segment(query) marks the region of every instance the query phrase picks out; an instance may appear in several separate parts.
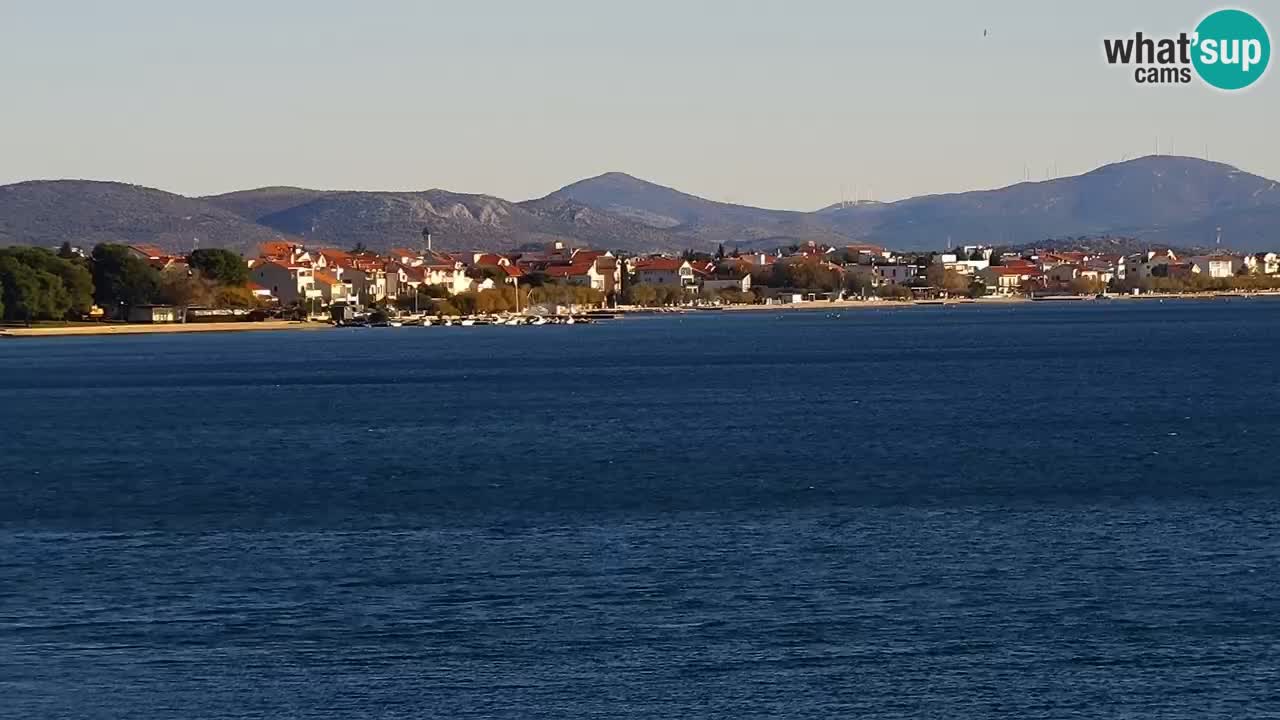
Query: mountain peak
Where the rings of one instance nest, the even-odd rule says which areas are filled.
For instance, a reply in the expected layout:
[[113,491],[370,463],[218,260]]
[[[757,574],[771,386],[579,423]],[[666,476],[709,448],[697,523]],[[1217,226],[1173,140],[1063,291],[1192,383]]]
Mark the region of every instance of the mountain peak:
[[1113,163],[1079,175],[986,190],[919,197],[893,202],[844,204],[813,212],[761,209],[705,199],[616,171],[581,180],[543,198],[514,204],[496,197],[434,190],[417,192],[364,192],[273,187],[194,199],[128,184],[85,180],[36,181],[0,187],[0,244],[19,243],[55,246],[61,242],[146,242],[176,249],[217,246],[245,248],[282,236],[344,247],[362,243],[372,248],[392,247],[419,238],[424,227],[431,227],[439,247],[496,249],[557,240],[626,252],[782,245],[812,241],[834,245],[865,241],[900,250],[934,249],[965,244],[1010,245],[1045,242],[1048,238],[1121,235],[1156,244],[1187,246],[1215,243],[1220,228],[1225,243],[1239,250],[1273,249],[1280,220],[1280,183],[1219,163],[1186,156],[1157,155]]

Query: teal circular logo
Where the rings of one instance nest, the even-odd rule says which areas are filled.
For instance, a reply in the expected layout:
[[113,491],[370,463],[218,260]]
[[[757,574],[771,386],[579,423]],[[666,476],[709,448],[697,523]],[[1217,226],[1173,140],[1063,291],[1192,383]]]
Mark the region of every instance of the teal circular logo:
[[1250,86],[1262,76],[1268,66],[1270,55],[1270,40],[1265,26],[1251,14],[1234,8],[1214,12],[1203,19],[1196,28],[1197,37],[1192,60],[1199,75],[1208,84],[1221,90],[1238,90]]

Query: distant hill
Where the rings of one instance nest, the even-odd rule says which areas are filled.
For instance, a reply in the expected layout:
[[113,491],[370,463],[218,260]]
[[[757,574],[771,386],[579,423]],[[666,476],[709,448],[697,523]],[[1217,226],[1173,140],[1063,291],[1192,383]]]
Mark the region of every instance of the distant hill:
[[351,247],[359,243],[376,250],[420,242],[423,227],[430,227],[440,249],[509,249],[556,240],[631,253],[689,248],[708,251],[717,246],[763,249],[811,241],[836,245],[853,241],[870,242],[902,250],[935,249],[962,244],[1020,245],[1041,243],[1050,238],[1124,237],[1135,243],[1188,247],[1212,246],[1221,227],[1224,247],[1247,251],[1280,248],[1280,184],[1226,165],[1187,157],[1157,156],[1108,165],[1078,176],[1018,184],[999,189],[925,196],[895,202],[840,204],[809,212],[763,209],[708,200],[621,173],[611,173],[573,183],[545,197],[517,203],[491,196],[435,190],[416,192],[361,192],[272,187],[194,199],[130,185],[81,181],[32,182],[0,187],[0,244],[147,242],[185,251],[195,244],[247,250],[266,240],[292,236],[317,244]]
[[770,210],[708,200],[616,171],[571,184],[541,199],[521,204],[535,212],[549,203],[574,202],[657,229],[664,230],[683,240],[686,246],[704,249],[720,243],[744,245],[763,238],[778,239],[782,244],[811,240],[836,244],[848,239],[832,230],[831,224],[811,213],[781,210]]
[[230,210],[280,233],[301,237],[313,243],[349,247],[359,243],[376,250],[420,242],[424,228],[431,228],[434,246],[440,249],[512,249],[525,244],[558,241],[629,251],[683,248],[681,239],[627,219],[567,201],[543,203],[531,209],[493,196],[454,193],[441,190],[417,192],[331,192],[284,188],[268,188],[205,198],[210,204]]
[[328,194],[324,191],[292,187],[267,187],[200,198],[204,201],[258,223],[262,218],[303,205]]
[[1204,220],[1234,225],[1238,216],[1250,229],[1241,228],[1236,244],[1243,249],[1254,249],[1262,239],[1257,221],[1270,215],[1257,209],[1280,207],[1280,184],[1224,164],[1184,157],[1154,156],[1109,165],[1079,176],[1010,186],[1002,189],[920,197],[877,206],[820,210],[839,231],[892,247],[913,248],[939,247],[949,244],[1014,244],[1038,237],[1089,235],[1121,235],[1184,246],[1209,245],[1214,239]]
[[281,233],[252,222],[234,213],[199,200],[139,186],[108,182],[66,180],[26,182],[0,187],[0,245],[25,244],[52,247],[67,241],[82,247],[105,242],[126,243],[151,243],[178,250],[190,250],[196,242],[205,247],[226,247],[238,250],[253,248],[262,242],[281,238]]
[[1264,206],[1241,209],[1235,209],[1212,214],[1207,217],[1170,228],[1150,231],[1143,234],[1143,238],[1155,244],[1174,246],[1191,244],[1204,247],[1216,246],[1219,229],[1221,233],[1221,247],[1244,251],[1280,250],[1280,206]]

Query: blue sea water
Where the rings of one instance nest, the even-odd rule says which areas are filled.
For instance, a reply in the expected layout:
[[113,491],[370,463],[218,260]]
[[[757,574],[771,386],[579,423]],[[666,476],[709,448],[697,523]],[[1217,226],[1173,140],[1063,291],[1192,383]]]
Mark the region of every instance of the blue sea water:
[[634,318],[588,327],[414,329],[0,341],[0,717],[9,718],[1006,718],[1254,718],[1280,715],[1280,302],[1252,300],[903,309]]

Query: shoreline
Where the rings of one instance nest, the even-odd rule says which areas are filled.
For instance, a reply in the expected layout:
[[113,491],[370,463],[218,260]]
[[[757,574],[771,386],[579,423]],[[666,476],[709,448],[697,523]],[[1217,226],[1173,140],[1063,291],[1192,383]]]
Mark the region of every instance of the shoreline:
[[989,298],[979,300],[967,299],[927,301],[912,301],[890,300],[868,301],[859,300],[817,301],[769,305],[730,305],[718,309],[726,311],[744,312],[757,311],[795,311],[829,309],[860,309],[871,310],[881,308],[900,308],[924,306],[981,305],[1001,305],[1033,302],[1025,298]]
[[1033,299],[1021,296],[947,299],[915,301],[888,300],[870,301],[857,300],[819,301],[771,305],[733,305],[706,309],[740,312],[763,311],[794,311],[832,309],[862,309],[952,306],[977,306],[1051,304],[1085,304],[1097,302],[1153,302],[1169,300],[1242,300],[1280,297],[1280,293],[1274,292],[1241,293],[1237,292],[1208,292],[1202,293],[1124,295],[1118,294],[1108,294],[1102,300],[1091,296],[1046,296]]
[[[1280,297],[1276,292],[1218,293],[1122,295],[1109,295],[1102,300],[1086,296],[1067,296],[1032,299],[1024,297],[993,297],[969,299],[913,301],[889,300],[870,301],[851,299],[836,301],[816,301],[771,305],[731,305],[716,307],[645,308],[634,306],[622,306],[606,311],[620,317],[631,315],[652,315],[721,312],[796,312],[830,310],[860,310],[897,309],[914,307],[1001,306],[1047,304],[1072,304],[1115,301],[1224,300]],[[110,323],[31,327],[0,327],[0,338],[78,337],[226,332],[313,331],[336,328],[328,322],[268,321],[258,322],[147,324]]]
[[66,337],[87,336],[169,334],[218,332],[249,332],[333,329],[331,324],[316,322],[277,321],[256,322],[188,323],[150,325],[146,324],[118,324],[51,326],[26,328],[22,327],[10,327],[0,328],[0,338]]

